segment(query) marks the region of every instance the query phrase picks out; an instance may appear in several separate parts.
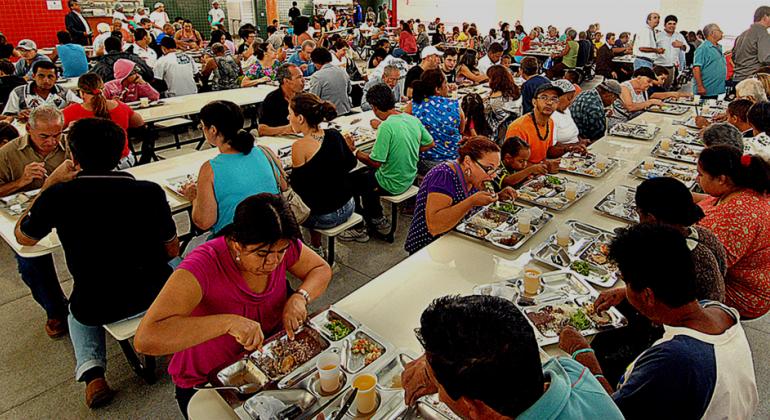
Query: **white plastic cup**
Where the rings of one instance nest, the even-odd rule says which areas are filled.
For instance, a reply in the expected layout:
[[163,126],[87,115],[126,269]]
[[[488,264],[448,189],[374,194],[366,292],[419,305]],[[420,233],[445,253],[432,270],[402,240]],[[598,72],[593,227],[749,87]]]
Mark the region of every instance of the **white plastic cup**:
[[530,213],[523,211],[518,215],[518,227],[519,233],[524,234],[529,234],[531,227],[531,220],[532,218]]
[[700,103],[701,100],[701,96],[696,94],[696,95],[693,96],[693,99],[695,103]]
[[557,241],[557,245],[565,248],[569,247],[570,243],[570,238],[572,231],[572,227],[566,224],[560,225],[557,229],[556,235]]
[[643,168],[646,170],[653,170],[655,166],[654,161],[654,159],[650,157],[651,158],[646,158],[643,163]]
[[532,296],[537,295],[540,290],[542,272],[539,268],[532,266],[526,266],[524,270],[523,282],[525,294]]
[[574,201],[577,197],[577,184],[571,182],[566,184],[565,189],[565,196],[567,200]]
[[376,407],[376,394],[377,376],[368,373],[357,375],[353,382],[353,387],[358,389],[355,399],[355,405],[359,414],[367,414],[373,412]]
[[596,165],[599,170],[604,170],[608,164],[609,160],[606,156],[602,155],[597,155]]
[[332,393],[340,388],[340,365],[341,361],[339,353],[333,353],[329,352],[319,356],[316,362],[316,366],[319,373],[321,390],[326,393]]
[[677,134],[681,137],[686,137],[688,132],[687,133],[687,129],[684,127],[679,127],[677,130]]
[[150,104],[149,98],[145,97],[141,97],[143,98],[140,98],[140,105],[142,108],[146,108],[149,107],[149,102]]
[[711,109],[711,108],[709,104],[707,103],[703,105],[702,109],[702,113],[704,116],[708,116],[709,113],[710,115]]
[[670,149],[671,145],[671,139],[667,138],[663,138],[661,141],[661,148],[666,151],[667,151]]
[[619,185],[615,187],[614,192],[614,201],[621,204],[626,203],[628,199],[628,189],[624,186]]

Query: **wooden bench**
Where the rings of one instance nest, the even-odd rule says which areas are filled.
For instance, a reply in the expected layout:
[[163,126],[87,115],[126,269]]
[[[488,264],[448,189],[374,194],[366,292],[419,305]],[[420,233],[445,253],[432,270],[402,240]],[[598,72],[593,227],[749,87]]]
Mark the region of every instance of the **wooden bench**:
[[363,217],[357,213],[353,213],[349,219],[340,225],[329,229],[314,229],[323,236],[328,237],[328,250],[326,259],[330,266],[333,266],[334,262],[335,242],[335,237],[346,230],[355,226],[363,221]]
[[404,193],[394,196],[383,196],[381,199],[390,203],[391,213],[391,228],[388,234],[385,236],[385,240],[390,243],[394,243],[394,237],[397,226],[397,222],[400,204],[409,199],[416,196],[420,188],[414,185],[410,185],[408,189]]
[[135,373],[149,384],[156,383],[155,369],[156,365],[155,357],[151,356],[143,355],[143,362],[135,351],[129,340],[133,338],[140,323],[143,317],[138,317],[109,324],[103,326],[108,333],[117,340],[125,356]]

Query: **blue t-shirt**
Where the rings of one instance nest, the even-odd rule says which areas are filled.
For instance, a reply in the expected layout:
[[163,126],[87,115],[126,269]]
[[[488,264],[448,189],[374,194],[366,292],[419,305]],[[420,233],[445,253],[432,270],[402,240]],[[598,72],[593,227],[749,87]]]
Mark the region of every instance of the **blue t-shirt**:
[[549,387],[539,399],[533,405],[518,416],[516,420],[542,419],[563,420],[582,419],[623,420],[623,415],[599,382],[587,368],[578,362],[568,357],[550,359],[543,367],[546,381],[550,381]]
[[539,86],[547,83],[551,83],[549,79],[545,77],[540,75],[536,75],[526,81],[522,86],[522,115],[526,114],[532,111],[534,107],[532,101],[534,97],[535,92]]
[[303,77],[308,77],[312,75],[316,70],[315,66],[310,60],[306,61],[302,60],[300,56],[298,51],[292,55],[288,58],[287,63],[291,63],[299,67],[304,64],[307,64],[307,69],[303,73]]
[[460,131],[460,105],[458,100],[440,96],[430,96],[420,103],[413,103],[412,114],[422,122],[434,140],[434,147],[420,154],[421,159],[440,161],[458,158],[459,143],[462,138]]
[[57,45],[57,52],[63,68],[63,77],[79,77],[88,71],[88,61],[83,46],[76,44]]
[[[720,94],[724,94],[726,90],[726,79],[727,73],[726,60],[724,56],[720,45],[715,45],[709,41],[705,41],[695,51],[692,67],[700,67],[701,77],[704,86],[706,90],[705,96],[716,96]],[[697,95],[697,83],[693,82],[693,92]]]

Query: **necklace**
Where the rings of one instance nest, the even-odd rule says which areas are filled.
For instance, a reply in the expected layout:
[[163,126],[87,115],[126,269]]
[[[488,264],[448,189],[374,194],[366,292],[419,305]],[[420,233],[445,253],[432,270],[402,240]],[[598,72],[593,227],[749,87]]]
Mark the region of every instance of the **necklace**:
[[542,137],[533,111],[530,115],[538,137],[540,141],[546,141],[548,138],[550,134],[550,126],[547,122],[546,124],[546,128],[545,135],[543,136]]
[[320,134],[318,134],[310,133],[310,137],[319,142],[321,142],[324,138],[325,134],[322,129],[321,131],[320,129]]

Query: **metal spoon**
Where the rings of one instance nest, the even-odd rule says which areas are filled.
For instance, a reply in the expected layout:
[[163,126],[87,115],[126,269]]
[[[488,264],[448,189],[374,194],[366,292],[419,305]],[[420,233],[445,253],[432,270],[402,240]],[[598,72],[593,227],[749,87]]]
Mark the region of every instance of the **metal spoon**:
[[262,385],[253,383],[251,383],[238,386],[197,386],[193,389],[200,390],[233,390],[241,394],[249,394],[258,392],[262,387]]

